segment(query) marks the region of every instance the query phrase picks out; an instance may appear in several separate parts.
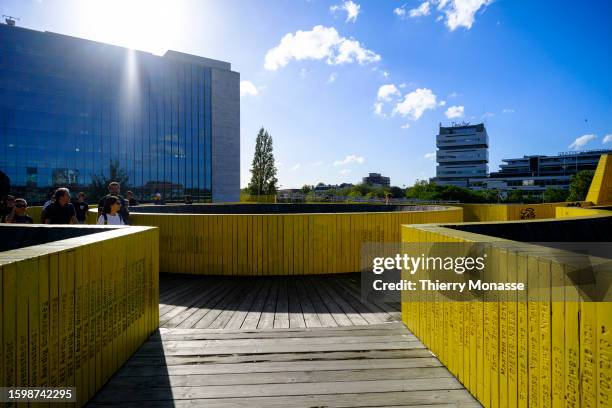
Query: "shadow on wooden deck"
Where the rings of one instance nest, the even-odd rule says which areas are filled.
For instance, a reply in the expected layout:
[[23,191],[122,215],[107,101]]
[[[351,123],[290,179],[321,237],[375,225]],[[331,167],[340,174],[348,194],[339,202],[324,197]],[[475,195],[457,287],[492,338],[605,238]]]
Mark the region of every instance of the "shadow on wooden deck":
[[361,302],[359,274],[263,277],[206,277],[183,275],[165,275],[161,278],[160,309],[160,327],[169,328],[199,328],[222,329],[332,327],[383,323],[401,320],[400,303]]
[[142,407],[338,407],[393,406],[480,406],[440,362],[399,320],[399,304],[365,304],[360,302],[358,275],[241,279],[181,276],[164,276],[162,280],[160,315],[163,325],[130,359],[92,400],[89,405],[114,405]]

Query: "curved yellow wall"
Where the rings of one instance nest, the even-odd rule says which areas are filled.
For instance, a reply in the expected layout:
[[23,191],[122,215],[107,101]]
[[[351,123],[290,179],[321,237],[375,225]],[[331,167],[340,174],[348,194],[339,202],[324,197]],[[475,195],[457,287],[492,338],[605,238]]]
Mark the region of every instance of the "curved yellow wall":
[[555,218],[556,208],[561,207],[566,207],[569,205],[577,205],[584,206],[591,203],[585,202],[561,202],[559,203],[521,204],[456,204],[464,209],[464,222],[471,222],[508,221],[519,220]]
[[155,226],[160,229],[160,271],[166,272],[209,275],[293,275],[355,272],[359,270],[361,243],[372,242],[400,242],[400,224],[408,224],[457,222],[462,220],[462,209],[447,207],[439,210],[398,212],[313,214],[131,214],[132,225]]
[[597,215],[604,214],[610,214],[610,211],[603,210],[591,208],[569,207],[557,207],[555,210],[555,218],[563,218],[576,217]]
[[[78,402],[61,406],[83,406],[140,346],[159,325],[158,234],[154,228],[130,227],[105,231],[69,239],[0,252],[0,352],[0,385],[8,387],[75,387]],[[49,226],[49,228],[89,228],[85,226]],[[0,234],[6,233],[3,229],[12,227],[0,225]],[[19,228],[45,228],[33,226],[22,226]]]
[[[449,302],[440,300],[433,295],[403,292],[402,319],[407,326],[440,360],[449,370],[486,408],[503,407],[577,407],[581,406],[610,407],[612,368],[612,302],[579,302],[579,290],[566,280],[546,291],[536,289],[535,293],[498,292],[489,296],[496,301]],[[562,280],[564,275],[564,255],[551,260],[549,248],[455,230],[441,226],[402,226],[403,242],[495,242],[489,261],[493,263],[494,281],[526,281],[529,272],[536,272],[533,277],[552,276]],[[561,295],[557,291],[552,302],[551,291],[560,289]],[[563,295],[564,301],[556,301]]]

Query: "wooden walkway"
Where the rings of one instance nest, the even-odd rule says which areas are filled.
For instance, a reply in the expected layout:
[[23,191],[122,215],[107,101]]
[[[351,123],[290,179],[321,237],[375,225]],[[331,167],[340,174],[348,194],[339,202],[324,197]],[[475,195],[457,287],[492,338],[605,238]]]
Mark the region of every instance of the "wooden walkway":
[[359,274],[326,275],[254,278],[250,277],[204,277],[185,275],[166,275],[162,276],[160,283],[160,327],[167,328],[251,329],[331,327],[385,323],[401,320],[400,304],[361,303]]
[[476,401],[439,361],[400,321],[384,322],[398,319],[397,305],[361,304],[358,293],[358,276],[341,276],[244,279],[236,280],[221,278],[163,277],[160,310],[165,325],[143,345],[92,400],[89,406],[110,405],[141,407],[375,407],[389,406],[452,407],[481,407]]

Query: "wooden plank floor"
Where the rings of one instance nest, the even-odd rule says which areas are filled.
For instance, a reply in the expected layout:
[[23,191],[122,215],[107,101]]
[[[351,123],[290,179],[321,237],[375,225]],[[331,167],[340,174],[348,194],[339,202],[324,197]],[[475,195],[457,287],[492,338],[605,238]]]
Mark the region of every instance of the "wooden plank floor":
[[143,345],[90,402],[88,406],[165,407],[383,407],[481,407],[478,403],[423,344],[401,322],[395,321],[399,318],[398,305],[361,304],[358,294],[358,276],[263,278],[254,280],[213,278],[163,277],[160,310],[166,323]]
[[401,320],[400,303],[365,303],[361,301],[359,274],[275,277],[203,277],[199,276],[162,274],[160,281],[160,327],[172,328],[244,329],[333,327],[384,323]]

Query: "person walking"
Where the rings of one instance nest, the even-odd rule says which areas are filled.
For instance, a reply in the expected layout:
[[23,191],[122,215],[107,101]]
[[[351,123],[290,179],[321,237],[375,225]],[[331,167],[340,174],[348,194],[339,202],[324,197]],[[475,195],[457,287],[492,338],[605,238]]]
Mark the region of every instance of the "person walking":
[[130,207],[138,206],[139,204],[138,200],[134,197],[134,195],[132,191],[127,191],[126,194],[126,198]]
[[129,204],[127,200],[123,198],[120,194],[120,183],[114,181],[114,182],[109,183],[108,190],[109,188],[109,193],[99,201],[98,208],[98,217],[102,214],[105,204],[107,198],[111,196],[116,197],[119,201],[121,206],[118,212],[119,215],[122,219],[124,225],[129,225]]
[[99,225],[126,225],[123,220],[119,213],[122,206],[118,197],[114,196],[108,196],[105,201],[102,212],[98,218],[97,223]]
[[86,218],[89,207],[88,203],[85,201],[86,197],[85,192],[80,192],[78,195],[78,200],[74,204],[76,213],[76,217],[79,224],[86,224]]
[[43,223],[48,224],[76,224],[78,223],[74,206],[70,201],[70,194],[68,188],[59,188],[55,191],[54,198],[54,202],[49,205],[45,211]]

